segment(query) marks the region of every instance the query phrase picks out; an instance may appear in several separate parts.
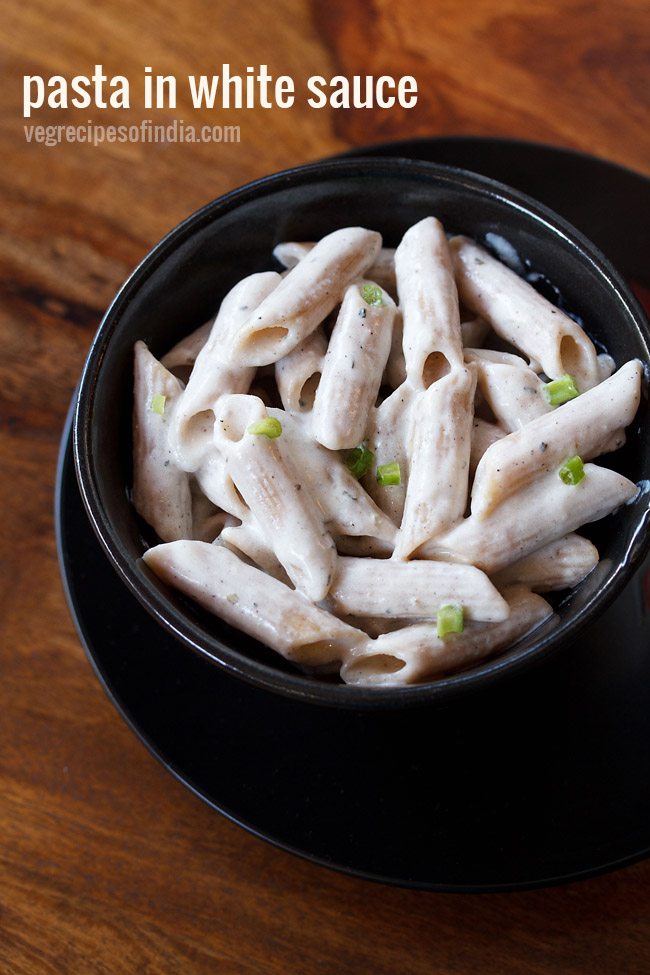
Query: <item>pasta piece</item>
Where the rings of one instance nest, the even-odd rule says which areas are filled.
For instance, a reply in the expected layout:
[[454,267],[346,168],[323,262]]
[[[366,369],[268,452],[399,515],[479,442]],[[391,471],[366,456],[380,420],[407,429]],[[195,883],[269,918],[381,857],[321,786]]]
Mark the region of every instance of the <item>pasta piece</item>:
[[[224,457],[212,446],[210,452],[206,454],[202,464],[197,470],[194,475],[197,484],[203,494],[213,505],[240,520],[246,519],[249,509],[234,484]],[[212,428],[209,435],[212,436]]]
[[334,454],[312,439],[309,425],[301,418],[278,409],[270,409],[269,414],[280,422],[283,432],[276,442],[282,456],[288,464],[294,464],[301,480],[305,482],[322,512],[329,531],[339,535],[366,536],[383,541],[384,551],[388,545],[391,552],[397,529],[392,522],[371,499],[345,465],[338,454]]
[[246,564],[225,547],[197,541],[183,540],[150,548],[143,556],[143,561],[165,583],[178,589],[208,610],[298,665],[318,666],[340,661],[347,651],[368,642],[366,634],[313,605],[303,596],[252,566]]
[[626,442],[626,434],[624,429],[620,429],[615,431],[614,431],[600,447],[599,454],[602,455],[619,450]]
[[492,581],[501,591],[506,585],[521,584],[536,592],[546,592],[571,588],[579,584],[589,574],[599,561],[599,555],[595,546],[582,536],[572,533],[547,545],[503,569],[492,577]]
[[302,259],[308,255],[315,245],[315,241],[305,242],[286,241],[276,245],[273,250],[273,255],[276,259],[285,269],[290,270],[294,268]]
[[460,368],[454,367],[448,375],[440,379],[416,397],[410,413],[410,430],[408,446],[409,464],[409,478],[402,520],[395,547],[394,558],[406,559],[422,544],[456,523],[464,514],[467,502],[473,419],[473,405],[476,382],[476,365],[470,364]]
[[172,436],[179,465],[188,471],[196,471],[211,445],[213,422],[213,406],[217,399],[225,393],[247,393],[256,370],[227,360],[225,354],[228,338],[249,317],[251,310],[257,307],[278,285],[280,277],[272,271],[249,276],[238,283],[224,298],[207,340],[198,355],[188,383],[184,391],[174,417]]
[[264,532],[269,545],[296,587],[315,602],[323,599],[329,589],[337,556],[333,540],[325,527],[323,515],[306,485],[302,483],[294,468],[281,453],[275,440],[250,431],[250,426],[268,419],[267,411],[260,399],[243,394],[222,396],[218,402],[214,430],[215,444],[225,459],[228,471],[237,489]]
[[642,365],[637,359],[624,364],[612,377],[578,397],[541,416],[496,443],[486,451],[478,466],[472,490],[472,514],[484,518],[499,504],[540,474],[558,467],[567,458],[578,455],[583,459],[592,459],[602,453],[611,442],[611,436],[631,422],[639,406]]
[[387,293],[380,290],[373,282],[357,281],[346,289],[325,357],[321,379],[316,392],[312,422],[313,436],[323,445],[334,450],[355,447],[363,440],[367,429],[369,414],[375,403],[390,350],[395,304]]
[[218,537],[225,526],[239,523],[233,516],[215,506],[213,502],[205,496],[194,477],[190,477],[190,486],[192,509],[192,539],[197,540],[212,542]]
[[463,356],[458,297],[447,239],[442,225],[433,217],[428,217],[413,226],[405,233],[395,254],[395,264],[399,302],[403,317],[403,343],[407,378],[417,388],[425,388],[453,367],[463,365]]
[[508,432],[521,428],[531,421],[553,409],[544,392],[544,383],[522,359],[518,364],[493,361],[481,355],[482,350],[465,349],[466,361],[475,362],[478,368],[478,384],[481,392],[499,424]]
[[[373,263],[368,270],[368,277],[393,296],[396,294],[396,289],[394,259],[395,249],[382,247]],[[282,242],[273,249],[273,256],[287,269],[292,269],[315,248],[315,242]]]
[[616,365],[614,359],[606,353],[602,353],[598,355],[598,360],[600,381],[603,381],[611,376],[616,369]]
[[473,566],[432,561],[402,562],[339,557],[328,598],[329,604],[335,612],[356,616],[419,618],[434,616],[441,606],[450,603],[462,604],[467,619],[489,621],[504,620],[508,614],[507,604],[485,574]]
[[284,409],[291,412],[302,413],[312,410],[317,387],[320,381],[324,359],[327,349],[327,341],[320,330],[316,330],[291,352],[275,363],[275,376],[278,389]]
[[[411,406],[416,395],[415,390],[407,381],[382,402],[380,406],[371,413],[368,435],[369,444],[374,454],[374,463],[372,469],[362,480],[363,485],[380,509],[386,513],[397,526],[401,522],[408,481],[408,469],[406,444]],[[400,470],[400,484],[381,486],[377,480],[377,468],[389,463],[398,463]]]
[[210,320],[183,338],[168,352],[162,357],[161,362],[169,371],[174,371],[180,368],[193,366],[199,353],[207,341],[213,326],[213,320]]
[[306,258],[299,262],[280,283],[272,295],[265,299],[248,319],[232,342],[231,353],[237,361],[244,365],[255,366],[275,362],[290,352],[315,330],[341,299],[344,290],[353,281],[362,275],[373,262],[381,246],[381,236],[377,233],[356,226],[335,231],[320,240]]
[[393,297],[397,296],[395,266],[395,248],[390,248],[382,247],[379,252],[374,262],[368,270],[367,276]]
[[266,573],[287,585],[292,586],[289,577],[266,540],[264,532],[251,514],[240,525],[225,527],[217,541],[236,553],[241,554]]
[[469,624],[462,633],[438,637],[435,623],[425,623],[411,626],[383,635],[347,652],[340,675],[346,683],[361,685],[406,685],[442,677],[480,662],[523,637],[553,615],[552,609],[544,599],[523,588],[512,588],[505,593],[509,608],[509,617],[503,621],[485,625]]
[[133,503],[137,511],[164,541],[169,541],[190,536],[192,532],[192,505],[188,475],[176,466],[168,437],[171,417],[181,394],[181,384],[151,353],[143,341],[137,341],[134,348],[133,466]]
[[531,285],[473,241],[465,237],[454,237],[450,243],[459,295],[465,305],[489,322],[497,334],[525,353],[534,362],[539,362],[543,371],[553,380],[568,373],[576,377],[579,389],[583,392],[600,382],[600,369],[595,348],[585,332],[573,320],[538,293]]
[[509,496],[490,514],[483,518],[472,515],[443,536],[421,547],[417,555],[426,558],[441,558],[472,564],[491,574],[585,524],[598,520],[637,495],[637,485],[616,472],[586,463],[584,480],[575,485],[565,485],[555,471],[544,474],[514,495]]
[[465,360],[471,362],[481,362],[502,364],[522,368],[530,368],[525,358],[519,355],[489,348],[480,348],[466,347],[464,351]]
[[499,426],[479,418],[475,417],[473,421],[470,457],[470,477],[473,477],[479,462],[483,455],[491,445],[506,435],[506,431]]
[[212,516],[199,522],[194,516],[193,540],[203,541],[211,543],[215,543],[223,531],[233,526],[236,520],[226,512],[217,510],[213,508]]

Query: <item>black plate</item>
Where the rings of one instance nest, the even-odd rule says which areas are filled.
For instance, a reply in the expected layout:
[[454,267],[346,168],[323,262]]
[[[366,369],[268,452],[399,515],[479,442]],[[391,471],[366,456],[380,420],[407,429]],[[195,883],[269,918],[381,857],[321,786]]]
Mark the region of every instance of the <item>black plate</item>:
[[[137,734],[170,771],[208,803],[256,834],[314,861],[377,880],[440,890],[496,890],[552,884],[610,869],[646,856],[650,850],[650,618],[647,562],[609,611],[566,652],[496,686],[441,707],[374,713],[315,708],[238,681],[172,640],[125,589],[104,555],[85,514],[74,474],[68,423],[63,438],[57,490],[57,523],[60,560],[70,606],[89,657],[110,697]],[[439,139],[405,143],[364,151],[410,156],[472,168],[522,189],[563,214],[596,242],[624,274],[648,288],[648,232],[639,215],[650,213],[650,181],[623,169],[576,153],[518,142],[478,139]]]

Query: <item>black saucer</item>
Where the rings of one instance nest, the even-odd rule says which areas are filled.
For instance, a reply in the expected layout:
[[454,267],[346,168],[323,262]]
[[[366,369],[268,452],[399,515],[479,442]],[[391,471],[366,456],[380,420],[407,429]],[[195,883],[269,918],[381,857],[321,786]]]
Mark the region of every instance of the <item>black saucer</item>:
[[[617,867],[650,853],[650,606],[644,605],[642,583],[648,562],[613,606],[572,648],[525,673],[443,707],[379,713],[313,708],[240,682],[173,641],[125,589],[105,557],[85,515],[73,471],[69,422],[63,436],[56,501],[59,554],[70,607],[91,661],[112,700],[142,740],[173,774],[210,804],[256,834],[311,860],[374,879],[438,890],[494,890],[550,884]],[[572,220],[599,245],[623,272],[647,288],[647,228],[638,215],[650,212],[650,181],[620,168],[579,154],[521,143],[479,139],[443,139],[400,144],[393,152],[473,168],[531,193]]]

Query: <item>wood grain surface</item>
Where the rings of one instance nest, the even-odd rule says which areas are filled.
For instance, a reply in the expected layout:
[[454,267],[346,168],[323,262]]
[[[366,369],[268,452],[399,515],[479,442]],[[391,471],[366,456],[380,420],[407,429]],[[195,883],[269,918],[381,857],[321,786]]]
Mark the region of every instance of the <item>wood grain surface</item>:
[[[648,0],[540,0],[526,5],[509,0],[435,0],[275,1],[193,0],[174,2],[3,0],[0,30],[2,69],[0,208],[0,512],[0,971],[12,975],[76,973],[417,973],[511,975],[642,973],[650,971],[650,863],[563,888],[521,894],[473,896],[428,894],[384,887],[319,869],[255,839],[203,805],[158,765],[113,710],[86,660],[64,602],[53,533],[53,482],[59,438],[72,391],[102,311],[128,272],[164,232],[207,200],[254,177],[356,145],[410,136],[460,133],[514,136],[580,148],[650,173]],[[310,74],[415,74],[421,101],[414,111],[314,111],[304,108],[242,111],[240,145],[62,145],[50,148],[26,143],[23,135],[22,75],[85,74],[97,63],[139,85],[144,64],[179,77],[262,63],[303,83]],[[158,110],[156,121],[231,122],[226,113],[194,112],[185,98],[174,111]],[[43,109],[38,123],[84,122],[97,112]],[[104,110],[101,122],[118,124],[146,117],[138,101],[129,111]]]

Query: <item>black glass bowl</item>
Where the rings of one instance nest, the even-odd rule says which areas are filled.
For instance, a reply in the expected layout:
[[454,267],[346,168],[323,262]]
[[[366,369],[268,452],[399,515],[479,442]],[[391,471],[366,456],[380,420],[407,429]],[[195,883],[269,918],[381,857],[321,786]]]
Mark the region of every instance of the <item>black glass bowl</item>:
[[[361,225],[380,231],[387,246],[395,246],[407,228],[427,215],[436,214],[448,231],[461,232],[482,241],[489,232],[502,235],[559,290],[566,307],[581,317],[594,341],[608,351],[619,365],[635,356],[650,364],[650,335],[644,314],[619,274],[586,238],[555,214],[523,194],[476,174],[430,163],[397,159],[357,159],[317,163],[264,178],[223,196],[193,214],[158,243],[131,275],[109,307],[94,341],[81,378],[74,422],[74,458],[81,491],[92,525],[120,577],[152,615],[190,649],[199,652],[224,669],[259,686],[318,704],[346,707],[395,707],[445,700],[543,658],[570,642],[620,591],[650,544],[648,497],[647,491],[606,519],[583,530],[598,546],[602,561],[581,586],[556,600],[556,617],[494,659],[463,673],[413,687],[352,687],[301,674],[278,655],[166,587],[139,560],[143,550],[142,525],[129,500],[131,469],[132,361],[134,341],[144,339],[157,357],[214,314],[223,296],[243,276],[273,267],[272,248],[281,240],[314,240],[342,226]],[[605,460],[636,482],[650,478],[649,406],[646,389],[625,448]]]

